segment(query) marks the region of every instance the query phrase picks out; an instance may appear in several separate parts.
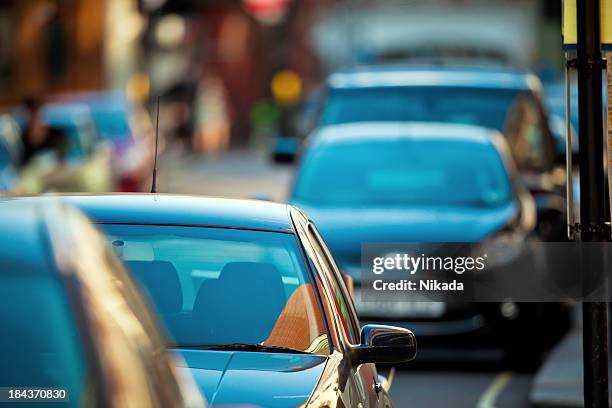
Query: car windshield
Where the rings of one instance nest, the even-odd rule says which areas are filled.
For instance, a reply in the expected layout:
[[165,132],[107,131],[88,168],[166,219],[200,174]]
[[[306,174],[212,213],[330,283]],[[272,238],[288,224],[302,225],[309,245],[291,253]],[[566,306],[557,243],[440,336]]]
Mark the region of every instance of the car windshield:
[[494,207],[508,203],[511,198],[511,187],[505,167],[499,154],[493,145],[444,140],[414,140],[392,140],[334,144],[315,147],[306,155],[297,178],[293,198],[303,204],[336,206],[351,205],[424,205]]
[[149,297],[177,347],[203,348],[224,345],[261,345],[273,348],[320,354],[328,353],[327,335],[314,290],[294,235],[288,233],[220,228],[112,224],[102,225],[113,247]]
[[477,125],[503,131],[507,114],[521,92],[511,89],[489,89],[450,87],[410,86],[412,87],[385,87],[333,89],[324,110],[322,124],[327,125],[355,122],[388,121],[404,121],[441,122]]

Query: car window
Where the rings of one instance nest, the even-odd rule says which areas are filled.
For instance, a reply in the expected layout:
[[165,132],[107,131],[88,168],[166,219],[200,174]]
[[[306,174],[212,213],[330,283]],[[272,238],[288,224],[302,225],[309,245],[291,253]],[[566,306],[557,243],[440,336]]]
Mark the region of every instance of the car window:
[[403,121],[440,122],[478,125],[502,131],[507,113],[519,91],[512,89],[491,89],[475,87],[445,86],[398,86],[396,87],[375,87],[332,89],[323,113],[322,124],[327,125],[357,122]]
[[102,139],[106,139],[116,141],[129,139],[131,135],[128,119],[129,112],[127,108],[123,109],[112,106],[107,107],[95,105],[92,109],[92,112],[97,132]]
[[530,170],[541,171],[546,170],[549,163],[546,134],[544,133],[545,125],[542,121],[542,116],[536,101],[529,94],[524,94],[514,102],[507,116],[504,131],[516,163],[519,170]]
[[163,226],[103,225],[112,245],[152,302],[176,344],[180,346],[244,343],[286,347],[319,354],[327,354],[329,350],[325,326],[317,299],[294,235],[274,232],[230,229]]
[[49,272],[33,271],[21,268],[17,270],[8,270],[2,267],[0,277],[0,323],[3,333],[0,337],[0,387],[59,387],[67,389],[69,402],[66,406],[77,407],[86,405],[86,401],[93,402],[94,384],[90,382],[89,365],[81,343],[81,338],[62,282]]
[[369,140],[357,143],[330,143],[313,146],[305,155],[296,180],[293,198],[307,204],[328,206],[345,205],[373,205],[377,206],[426,205],[466,207],[500,207],[510,202],[512,196],[510,183],[503,161],[493,145],[443,139],[417,140],[407,139]]
[[358,344],[359,340],[359,326],[351,299],[345,286],[340,276],[338,268],[335,264],[330,254],[314,226],[311,223],[308,228],[308,237],[312,244],[316,255],[319,260],[321,266],[326,269],[325,276],[329,279],[329,283],[334,293],[334,306],[339,317],[340,317],[344,331],[347,337],[352,344]]

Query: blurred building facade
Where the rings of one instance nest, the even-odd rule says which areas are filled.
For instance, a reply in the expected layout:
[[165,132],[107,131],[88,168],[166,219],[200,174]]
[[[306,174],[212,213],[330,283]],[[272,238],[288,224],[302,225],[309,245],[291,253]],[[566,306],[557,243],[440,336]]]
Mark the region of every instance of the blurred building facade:
[[100,88],[104,83],[103,67],[104,17],[105,0],[33,0],[27,1],[5,0],[0,3],[0,104],[14,104],[26,96],[41,95],[66,90]]
[[[271,80],[278,71],[289,70],[298,75],[303,96],[320,85],[329,71],[355,64],[424,56],[431,52],[450,51],[469,57],[500,57],[508,63],[536,69],[542,64],[558,66],[560,7],[557,0],[324,0],[4,0],[0,4],[0,106],[14,105],[27,96],[38,95],[42,97],[65,91],[105,89],[131,89],[152,105],[159,94],[165,107],[164,121],[180,137],[190,140],[197,150],[215,150],[232,145],[246,145],[252,137],[254,123],[263,122],[255,116],[275,109],[271,91]],[[489,25],[487,36],[474,28],[474,22]],[[462,44],[452,43],[461,33],[466,35]],[[268,113],[271,123],[279,119],[277,114]]]
[[[197,132],[198,115],[208,117],[217,112],[224,112],[231,143],[237,145],[246,145],[252,133],[253,107],[262,102],[271,98],[271,81],[276,72],[288,69],[298,74],[305,90],[315,86],[321,82],[324,76],[319,59],[311,41],[311,31],[321,14],[339,0],[238,0],[220,1],[206,0],[187,2],[179,0],[160,2],[141,0],[141,10],[148,15],[147,32],[144,36],[145,64],[150,74],[153,93],[164,95],[170,100],[181,98],[189,100],[191,106],[197,106],[198,93],[210,91],[218,94],[203,96],[210,101],[214,99],[224,107],[214,106],[206,113],[191,112],[195,116],[187,119],[192,122],[182,131],[188,133]],[[198,89],[200,83],[215,84],[205,89]],[[206,136],[195,136],[205,141]],[[180,33],[175,39],[174,31]]]

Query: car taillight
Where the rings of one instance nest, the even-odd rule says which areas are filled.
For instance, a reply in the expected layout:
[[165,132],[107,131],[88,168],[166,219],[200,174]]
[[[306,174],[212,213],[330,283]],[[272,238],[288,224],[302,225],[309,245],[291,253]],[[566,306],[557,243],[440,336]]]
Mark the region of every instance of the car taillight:
[[117,191],[120,192],[140,192],[142,189],[142,185],[139,179],[131,175],[123,177],[119,180]]

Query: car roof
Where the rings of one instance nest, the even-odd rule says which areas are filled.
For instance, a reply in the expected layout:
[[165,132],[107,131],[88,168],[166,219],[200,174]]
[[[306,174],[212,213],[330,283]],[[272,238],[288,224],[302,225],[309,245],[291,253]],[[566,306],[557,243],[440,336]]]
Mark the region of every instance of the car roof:
[[92,90],[88,91],[82,91],[70,92],[61,94],[59,98],[60,100],[75,101],[94,101],[117,100],[123,100],[127,101],[127,96],[125,92],[116,90]]
[[44,120],[51,125],[81,125],[92,121],[92,118],[90,109],[85,103],[52,103],[44,106],[42,111]]
[[255,200],[220,198],[186,195],[132,193],[111,194],[77,194],[47,195],[18,198],[16,199],[32,201],[58,199],[78,208],[95,222],[102,223],[115,223],[161,225],[210,226],[243,229],[251,229],[289,232],[293,230],[289,215],[289,205]]
[[445,123],[413,122],[360,122],[325,126],[316,131],[310,146],[316,146],[338,144],[351,144],[359,142],[388,141],[407,139],[416,141],[421,140],[439,141],[446,143],[460,143],[491,144],[491,136],[499,132],[481,126]]
[[437,86],[444,87],[467,87],[489,89],[531,90],[541,90],[541,84],[537,76],[528,72],[509,68],[433,66],[424,66],[385,65],[370,67],[360,67],[349,71],[339,72],[331,75],[328,80],[328,86],[333,89],[374,88],[381,87]]
[[63,103],[76,104],[84,104],[88,106],[93,110],[106,110],[110,109],[117,110],[130,110],[130,103],[125,93],[121,91],[86,91],[84,92],[67,93],[62,95],[60,99]]
[[0,247],[0,257],[2,266],[0,273],[15,273],[25,271],[29,273],[40,274],[48,272],[50,267],[49,258],[51,251],[49,239],[46,233],[45,218],[42,206],[32,203],[19,204],[9,199],[0,199],[0,235],[3,243]]

